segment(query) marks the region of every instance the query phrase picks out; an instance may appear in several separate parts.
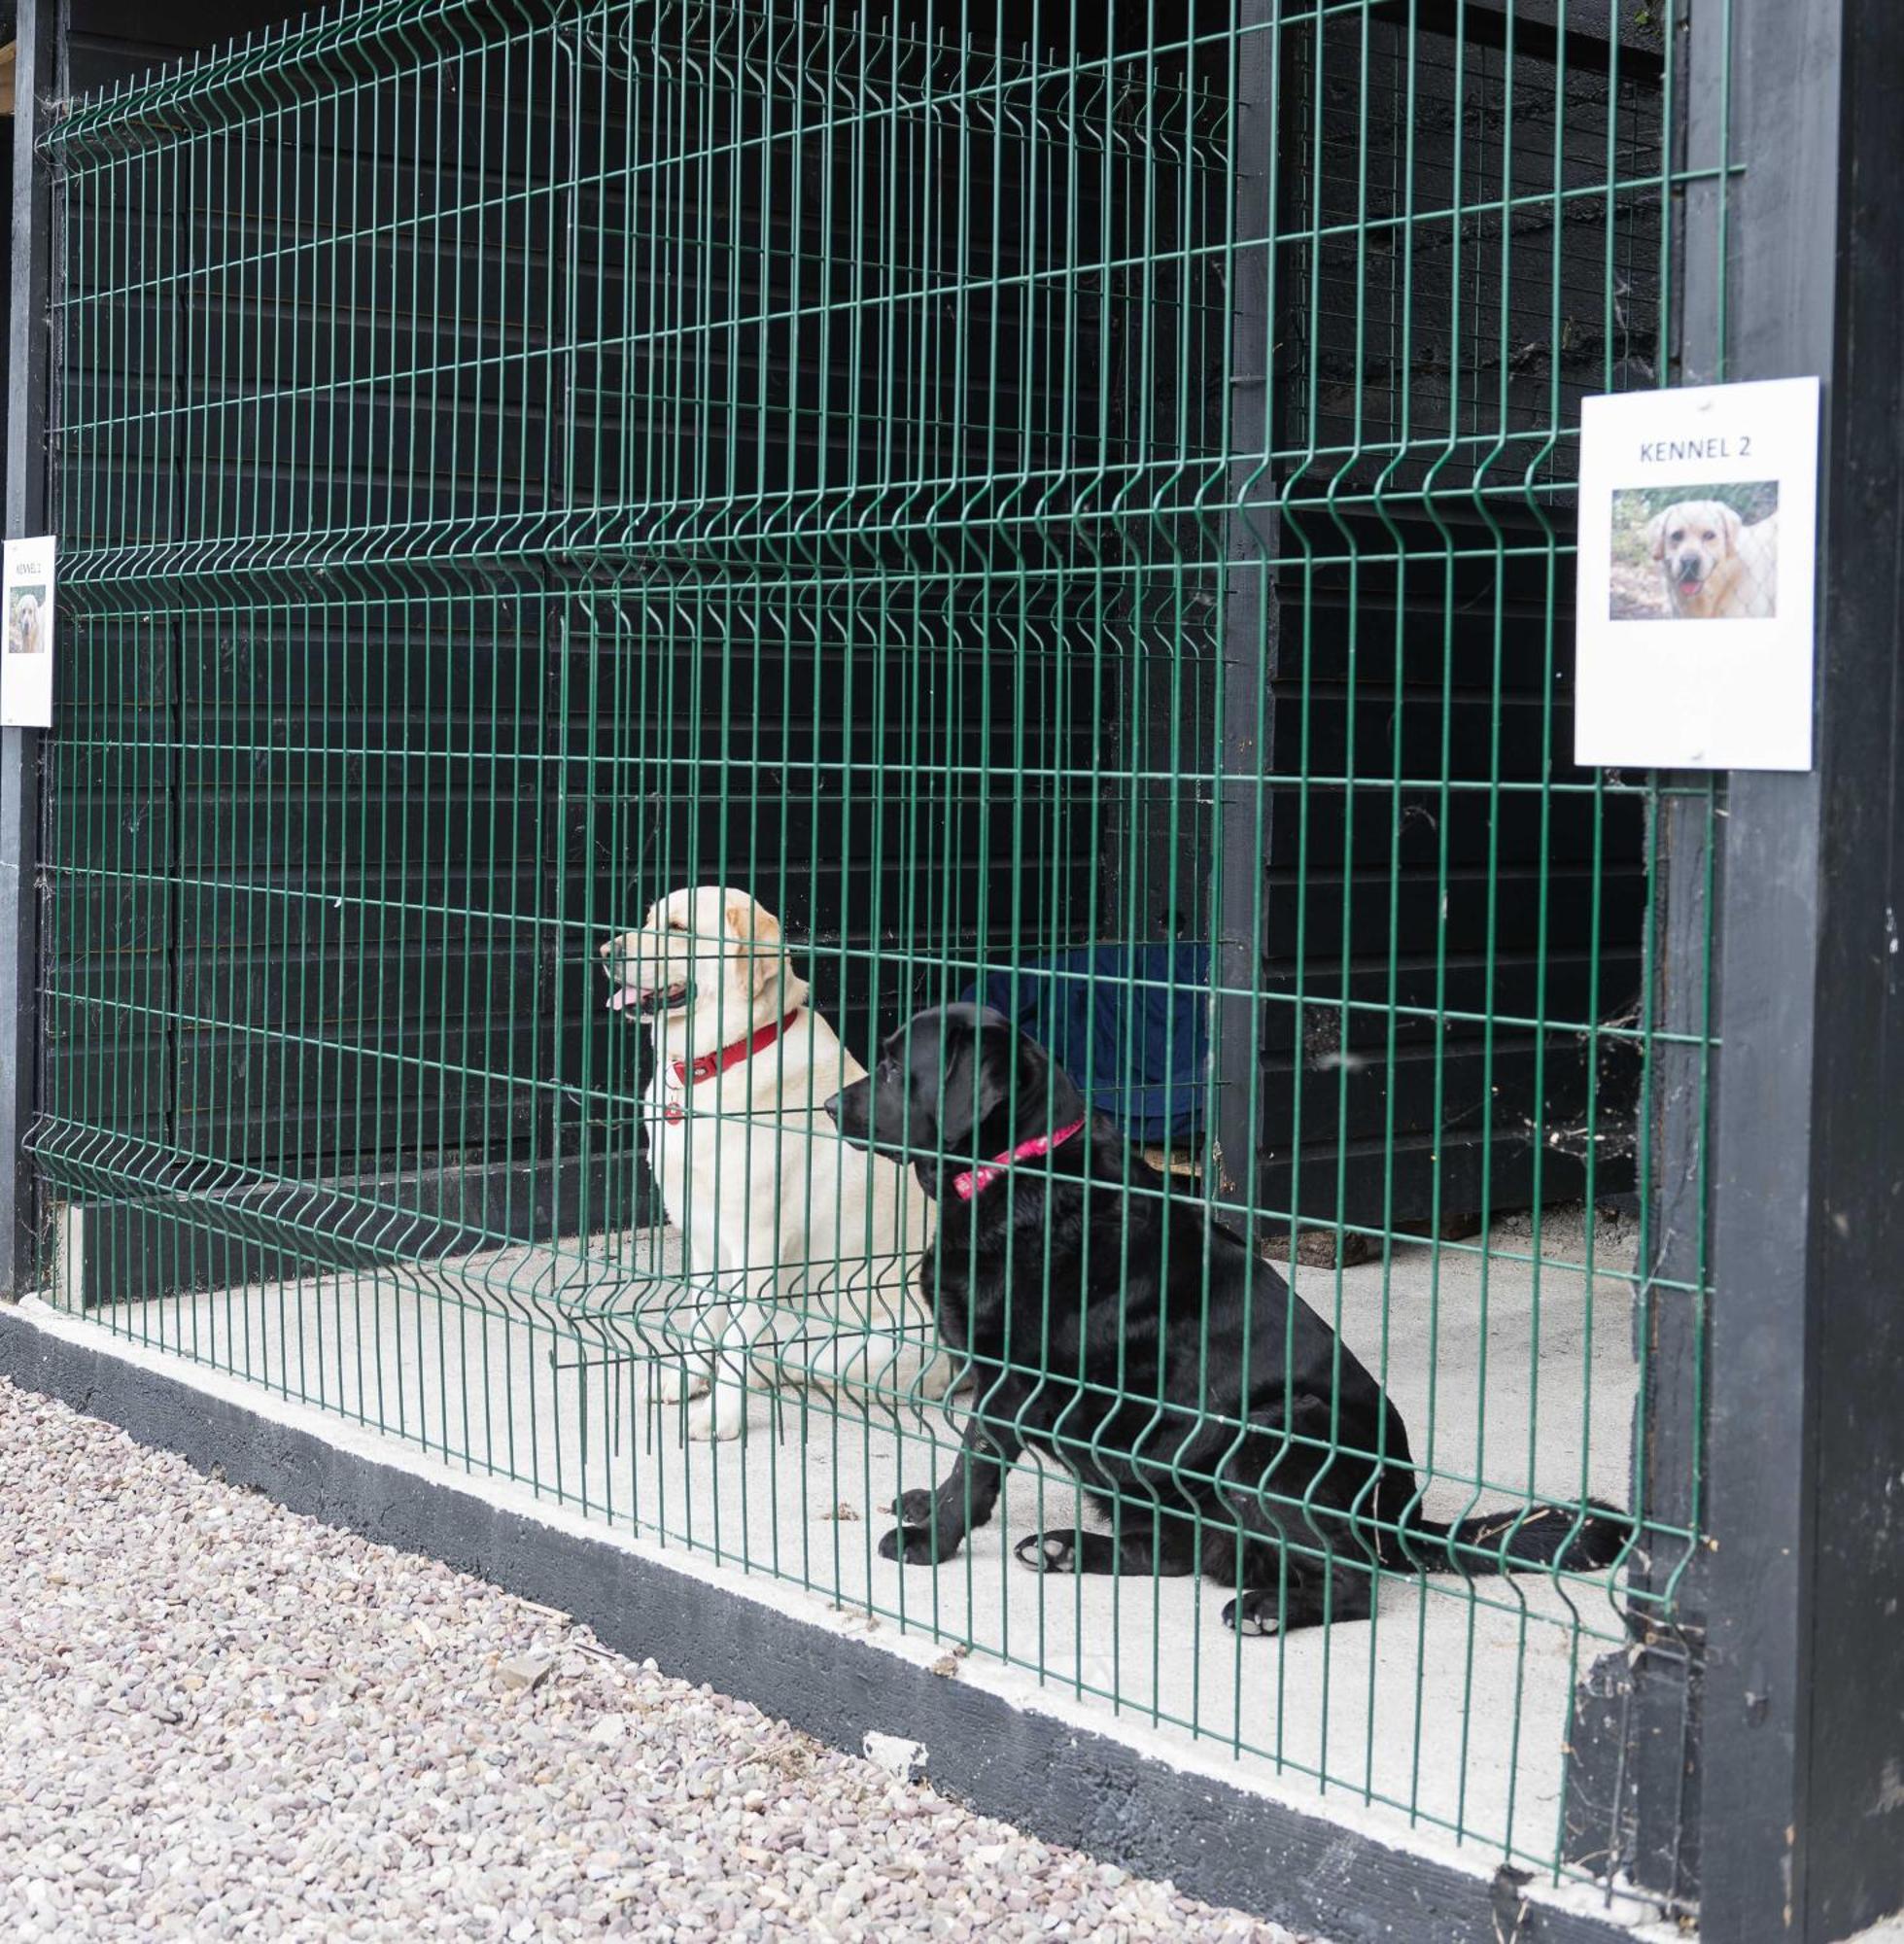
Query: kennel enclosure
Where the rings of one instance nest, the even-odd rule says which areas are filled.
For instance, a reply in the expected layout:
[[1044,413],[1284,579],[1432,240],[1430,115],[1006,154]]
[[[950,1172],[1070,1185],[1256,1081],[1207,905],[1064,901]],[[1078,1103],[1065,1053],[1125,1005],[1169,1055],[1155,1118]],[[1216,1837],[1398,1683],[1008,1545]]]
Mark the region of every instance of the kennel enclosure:
[[[1825,1804],[1883,1787],[1886,1734],[1808,1659],[1810,1603],[1883,1578],[1875,1527],[1819,1549],[1828,1511],[1882,1480],[1895,1411],[1823,1423],[1816,1386],[1878,1400],[1897,1330],[1873,1312],[1884,1221],[1846,1193],[1889,1165],[1875,952],[1885,714],[1894,670],[1858,590],[1890,557],[1851,520],[1897,470],[1859,387],[1894,270],[1830,254],[1864,203],[1833,146],[1896,143],[1837,33],[1896,34],[1856,6],[1791,22],[1758,0],[1666,10],[1547,0],[901,10],[879,19],[820,6],[401,4],[330,9],[156,70],[121,15],[22,8],[9,529],[59,535],[63,608],[58,728],[7,744],[21,1020],[36,1039],[10,1104],[26,1160],[19,1279],[113,1333],[375,1427],[453,1463],[1023,1670],[1070,1693],[1619,1909],[1702,1910],[1712,1935],[1760,1935],[1771,1863],[1714,1830],[1804,1829],[1804,1934],[1842,1935],[1898,1889]],[[1275,1642],[1245,1663],[1182,1588],[882,1580],[870,1558],[875,1494],[936,1464],[944,1429],[800,1407],[729,1455],[668,1444],[646,1385],[647,1310],[690,1300],[641,1165],[640,1035],[607,1029],[594,948],[676,883],[737,883],[783,917],[822,1006],[858,1053],[917,1005],[983,989],[1056,1037],[1069,1008],[1093,1097],[1278,1261],[1319,1228],[1333,1262],[1296,1286],[1386,1369],[1448,1503],[1611,1492],[1634,1510],[1635,1545],[1612,1581],[1398,1588],[1367,1641]],[[1833,452],[1862,469],[1829,493],[1821,775],[1802,781],[1579,772],[1569,761],[1574,439],[1584,394],[1804,366],[1831,375]],[[1737,1754],[1767,1723],[1794,1749],[1845,1748],[1841,1776]],[[1765,186],[1789,129],[1809,201]],[[1819,885],[1870,893],[1837,944]],[[1007,1509],[1048,1516],[1069,1486],[1040,1475]],[[1834,116],[1805,109],[1825,34]]]

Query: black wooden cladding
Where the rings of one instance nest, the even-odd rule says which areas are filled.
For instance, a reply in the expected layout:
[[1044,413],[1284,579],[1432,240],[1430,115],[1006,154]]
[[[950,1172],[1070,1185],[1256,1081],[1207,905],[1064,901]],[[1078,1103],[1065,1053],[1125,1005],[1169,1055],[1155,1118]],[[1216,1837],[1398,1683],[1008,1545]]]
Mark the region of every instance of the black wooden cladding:
[[[529,60],[475,53],[442,73],[400,77],[189,149],[129,195],[122,173],[81,183],[70,207],[63,455],[68,545],[102,551],[108,586],[76,585],[72,730],[54,798],[59,845],[92,873],[54,920],[52,1097],[90,1123],[257,1167],[337,1173],[627,1132],[637,1029],[607,1021],[592,946],[675,881],[717,878],[762,888],[814,952],[815,982],[860,1043],[927,993],[928,974],[876,982],[864,955],[876,933],[919,955],[1007,935],[1017,903],[1088,939],[1089,816],[1055,825],[1056,787],[1017,774],[1083,766],[1096,723],[1050,690],[1058,650],[1082,631],[1048,586],[992,592],[950,577],[861,594],[700,579],[580,596],[571,561],[490,565],[465,597],[439,583],[521,539],[524,517],[680,502],[744,506],[1000,470],[1122,461],[1118,419],[1100,423],[1090,360],[1068,396],[1030,387],[1057,329],[1101,337],[1104,293],[1021,282],[1064,250],[1049,220],[1107,166],[1083,146],[1073,180],[1032,182],[1021,145],[917,122],[919,156],[959,156],[976,204],[961,224],[880,144],[777,139],[752,176],[702,129],[639,121],[612,93],[550,114]],[[900,764],[868,712],[920,725]],[[936,559],[917,539],[862,553],[868,567]],[[847,298],[875,299],[876,331],[830,321]],[[207,594],[153,608],[169,567]],[[708,211],[722,210],[744,245],[712,245]],[[1080,612],[1105,615],[1119,599],[1083,587]]]
[[[678,882],[724,880],[775,906],[851,1045],[1010,958],[1089,941],[1195,936],[1215,857],[1215,593],[1211,522],[1179,515],[1222,465],[1225,177],[1196,79],[1220,92],[1229,52],[1137,66],[1167,141],[1146,150],[1127,101],[981,50],[885,52],[854,84],[907,102],[987,61],[1021,124],[915,109],[797,138],[751,98],[710,120],[686,89],[602,63],[572,94],[550,59],[473,51],[75,184],[62,304],[61,533],[93,560],[69,598],[70,697],[53,792],[54,853],[73,866],[52,913],[51,1094],[98,1125],[264,1169],[322,1175],[629,1138],[639,1029],[606,1018],[592,947]],[[1545,791],[1568,737],[1567,443],[1546,437],[1609,357],[1599,293],[1610,221],[1621,272],[1619,373],[1639,369],[1656,239],[1642,196],[1559,199],[1514,215],[1416,220],[1409,363],[1402,361],[1400,221],[1406,212],[1604,180],[1606,115],[1628,155],[1657,138],[1644,64],[1610,83],[1531,59],[1372,22],[1368,41],[1309,17],[1284,28],[1276,447],[1322,456],[1280,466],[1273,744],[1243,761],[1270,778],[1260,1083],[1262,1200],[1366,1224],[1447,1213],[1578,1190],[1588,1142],[1617,1185],[1638,1065],[1625,1041],[1594,1035],[1639,989],[1639,799]],[[1385,518],[1304,509],[1330,479],[1387,496]],[[1417,498],[1434,462],[1438,484],[1488,493],[1457,509]],[[1434,1026],[1436,1009],[1547,1024]],[[1501,497],[1539,446],[1538,500]],[[1307,240],[1361,208],[1366,234]]]
[[[1178,323],[1194,274],[1173,260],[1183,223],[1166,144],[1140,167],[1125,118],[1056,77],[1010,69],[995,99],[1029,125],[980,124],[992,90],[948,108],[957,56],[914,54],[878,79],[908,108],[814,130],[778,98],[775,126],[752,92],[710,119],[704,89],[648,76],[614,87],[549,81],[551,52],[534,38],[221,133],[94,218],[84,193],[74,201],[69,260],[77,316],[67,415],[68,463],[112,468],[86,426],[139,401],[141,374],[162,373],[184,393],[179,427],[115,442],[135,468],[182,457],[155,488],[151,538],[163,538],[167,504],[182,541],[477,521],[602,504],[630,516],[650,545],[654,512],[686,503],[791,531],[796,515],[875,495],[953,525],[987,474],[1057,489],[1071,473],[1174,463],[1173,421],[1165,414],[1137,452],[1125,400],[1101,416],[1097,393],[1139,306],[1154,330]],[[1073,275],[1073,224],[1106,260]],[[814,43],[819,63],[856,45],[837,32]],[[1156,210],[1139,234],[1129,211]]]
[[[1277,393],[1280,509],[1273,770],[1320,780],[1272,793],[1266,1020],[1264,1202],[1374,1227],[1424,1220],[1437,1204],[1444,1217],[1578,1195],[1590,1177],[1601,1193],[1629,1186],[1640,1059],[1631,1040],[1591,1029],[1634,1018],[1646,905],[1644,798],[1593,792],[1571,763],[1573,429],[1583,394],[1653,380],[1659,223],[1657,190],[1609,190],[1608,167],[1640,179],[1660,166],[1657,50],[1625,40],[1611,62],[1591,8],[1573,10],[1565,63],[1549,31],[1504,41],[1473,7],[1461,39],[1434,8],[1410,19],[1344,14],[1284,28]],[[1277,1137],[1298,1097],[1289,1063],[1303,1039],[1298,1150]],[[1441,1012],[1548,1023],[1544,1031],[1430,1016]],[[1598,59],[1581,59],[1580,30],[1601,34]]]
[[[1290,236],[1283,445],[1363,455],[1343,476],[1402,498],[1431,482],[1450,494],[1485,479],[1498,489],[1573,477],[1579,399],[1593,392],[1657,384],[1662,130],[1658,62],[1633,51],[1614,73],[1545,52],[1509,52],[1483,34],[1419,30],[1344,12],[1322,28],[1286,32],[1284,125],[1304,131],[1288,156],[1282,226]],[[1402,465],[1389,466],[1395,441],[1410,441]]]

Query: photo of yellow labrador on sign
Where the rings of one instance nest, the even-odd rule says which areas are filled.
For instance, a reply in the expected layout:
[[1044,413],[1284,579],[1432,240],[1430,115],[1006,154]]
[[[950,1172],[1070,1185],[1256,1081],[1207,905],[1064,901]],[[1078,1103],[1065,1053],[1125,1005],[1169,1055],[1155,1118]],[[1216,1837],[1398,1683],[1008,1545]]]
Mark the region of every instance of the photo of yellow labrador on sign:
[[1779,486],[1775,480],[1615,489],[1612,493],[1609,613],[1611,620],[1768,620],[1778,615]]
[[10,655],[38,655],[46,651],[46,589],[43,584],[12,589],[9,602],[7,645]]

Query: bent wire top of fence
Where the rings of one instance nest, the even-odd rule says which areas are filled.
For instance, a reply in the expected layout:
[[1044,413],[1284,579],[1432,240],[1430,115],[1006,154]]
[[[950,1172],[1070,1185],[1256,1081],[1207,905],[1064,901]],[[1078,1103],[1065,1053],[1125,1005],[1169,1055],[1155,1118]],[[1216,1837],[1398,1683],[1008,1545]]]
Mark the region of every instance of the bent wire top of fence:
[[[335,277],[364,329],[348,344],[317,331],[254,394],[214,345],[166,352],[227,367],[190,428],[211,454],[257,422],[312,439],[344,463],[299,501],[191,508],[168,546],[89,549],[82,570],[97,579],[574,557],[583,572],[736,553],[841,570],[916,553],[926,572],[1065,563],[1081,544],[1137,560],[1208,554],[1240,510],[1254,543],[1319,563],[1396,560],[1434,542],[1454,558],[1536,557],[1549,536],[1500,533],[1500,514],[1569,505],[1574,399],[1660,369],[1658,303],[1645,297],[1669,192],[1642,54],[1622,87],[1616,41],[1576,120],[1525,91],[1510,155],[1437,128],[1437,155],[1379,155],[1300,179],[1303,156],[1266,153],[1239,170],[1233,122],[1241,76],[1272,90],[1323,157],[1385,112],[1377,139],[1409,139],[1395,33],[1307,12],[1063,56],[977,46],[931,17],[882,30],[805,11],[712,6],[559,9],[506,33],[488,7],[354,10],[75,106],[45,142],[75,187],[137,169],[183,198],[125,257],[105,246],[75,264],[107,359],[142,302],[177,286],[295,307]],[[1221,388],[1171,391],[1144,358],[1172,341],[1194,361],[1269,363],[1265,319],[1228,304],[1229,265],[1274,246],[1291,261],[1289,323],[1314,349],[1289,364],[1288,410],[1242,434]],[[540,431],[483,495],[445,490],[473,456],[436,453],[401,407]],[[1591,239],[1553,256],[1555,331],[1493,299],[1517,224]],[[1116,424],[1029,362],[1060,329],[1059,364],[1134,354],[1132,415]],[[193,195],[245,198],[288,189],[329,207],[323,227],[187,223]],[[382,504],[360,492],[352,416],[381,395],[405,454]],[[337,166],[338,141],[363,139],[401,158],[449,140],[459,170],[382,183]],[[148,427],[134,400],[109,393],[68,429],[128,453]],[[763,247],[754,219],[827,233],[817,253]],[[1425,520],[1422,535],[1366,535],[1345,552],[1342,517]],[[1239,228],[1283,178],[1288,208],[1274,239]],[[585,407],[617,391],[647,408],[618,423]],[[1161,330],[1120,336],[1129,305],[1165,309]],[[445,309],[445,331],[402,329],[421,303]],[[776,387],[770,373],[816,364],[817,387]],[[1471,80],[1454,67],[1439,78],[1457,115]],[[1506,59],[1495,85],[1508,113],[1521,65]],[[305,181],[270,184],[287,152],[302,156]],[[912,261],[867,249],[875,236],[912,243]],[[997,155],[1021,172],[1009,186],[982,178]],[[1374,365],[1407,372],[1407,383],[1358,384]],[[444,276],[444,226],[464,261]],[[1457,373],[1450,330],[1476,353]]]
[[[106,1324],[630,1525],[1031,1669],[1077,1695],[1354,1794],[1552,1874],[1594,1870],[1610,1806],[1567,1767],[1576,1683],[1639,1625],[1669,1644],[1700,1504],[1658,1494],[1629,1423],[1663,1318],[1704,1329],[1704,1225],[1659,1216],[1659,1148],[1704,1116],[1715,1053],[1706,978],[1667,978],[1669,923],[1710,964],[1710,898],[1668,906],[1667,876],[1714,815],[1711,790],[1571,766],[1572,479],[1579,397],[1670,379],[1675,192],[1724,172],[1674,159],[1676,68],[1656,27],[1599,15],[1555,35],[1506,9],[1196,4],[1052,20],[1032,7],[910,7],[878,21],[816,6],[602,4],[336,9],[69,109],[46,138],[60,223],[53,463],[69,647],[48,786],[44,1108],[31,1144],[53,1209],[57,1290]],[[1011,1277],[1041,1328],[983,1350],[946,1309],[958,1209],[842,1139],[822,1111],[920,1010],[983,1000],[1059,1071],[1110,1148],[1116,1287],[1065,1282],[1049,1224]],[[935,1566],[883,1553],[889,1517],[980,1436],[1004,1496]],[[1530,1574],[1418,1573],[1407,1544],[1464,1518],[1508,1548],[1555,1505],[1574,1540],[1621,1508],[1617,1555],[1552,1552]],[[1270,1317],[1330,1344],[1319,1417],[1209,1376]],[[1285,1539],[1279,1585],[1242,1584],[1257,1503],[1223,1467],[1280,1412],[1281,1517],[1348,1523]],[[1140,1511],[1173,1532],[1113,1572],[1028,1572],[1021,1543],[1073,1529],[1073,1567]],[[1352,1527],[1369,1616],[1283,1627]],[[1081,1368],[1072,1321],[1109,1301],[1125,1361]],[[1128,1361],[1173,1312],[1204,1375]],[[1269,1594],[1276,1641],[1227,1628],[1226,1604]],[[1420,1501],[1372,1479],[1399,1451],[1402,1425]],[[1210,1445],[1152,1463],[1176,1419]],[[674,934],[652,910],[698,886]]]

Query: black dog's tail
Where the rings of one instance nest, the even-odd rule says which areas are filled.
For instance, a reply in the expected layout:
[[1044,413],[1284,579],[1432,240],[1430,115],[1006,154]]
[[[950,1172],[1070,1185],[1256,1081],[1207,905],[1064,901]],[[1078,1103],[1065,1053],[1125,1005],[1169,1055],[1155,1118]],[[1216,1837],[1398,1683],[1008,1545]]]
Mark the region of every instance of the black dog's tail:
[[1634,1535],[1631,1520],[1614,1508],[1591,1499],[1578,1505],[1530,1504],[1473,1516],[1449,1524],[1429,1519],[1416,1508],[1399,1519],[1395,1544],[1406,1562],[1425,1572],[1451,1572],[1470,1577],[1548,1569],[1589,1574],[1613,1565]]
[[1380,1545],[1383,1564],[1473,1577],[1549,1569],[1590,1574],[1613,1565],[1634,1538],[1631,1518],[1606,1502],[1589,1499],[1571,1506],[1535,1501],[1448,1523],[1431,1519],[1424,1513],[1405,1424],[1390,1403],[1386,1436],[1388,1452],[1376,1495],[1377,1515],[1384,1528]]

